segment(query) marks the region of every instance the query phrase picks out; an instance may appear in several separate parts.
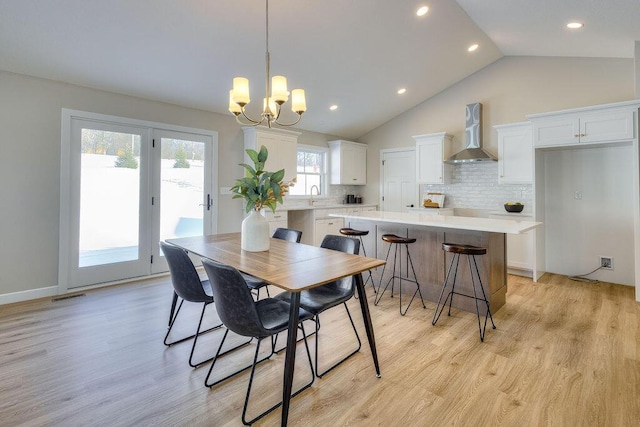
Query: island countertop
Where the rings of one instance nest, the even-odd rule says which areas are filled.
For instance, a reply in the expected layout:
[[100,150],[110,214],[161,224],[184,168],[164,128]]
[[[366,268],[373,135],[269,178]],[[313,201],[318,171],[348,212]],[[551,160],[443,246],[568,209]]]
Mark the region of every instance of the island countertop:
[[513,220],[509,219],[497,219],[470,217],[429,215],[417,212],[402,213],[400,212],[373,211],[348,214],[336,213],[329,214],[330,216],[356,220],[367,220],[376,222],[422,226],[443,228],[448,229],[478,231],[487,232],[513,234],[521,234],[540,226],[542,222]]

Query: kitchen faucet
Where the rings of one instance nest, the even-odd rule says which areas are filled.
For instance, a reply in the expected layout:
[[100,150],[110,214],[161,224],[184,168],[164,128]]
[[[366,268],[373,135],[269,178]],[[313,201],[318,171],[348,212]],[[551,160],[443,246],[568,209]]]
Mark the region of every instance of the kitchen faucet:
[[320,196],[320,194],[319,187],[316,185],[312,185],[310,189],[310,205],[314,205],[313,194],[313,190],[315,187],[317,194],[315,195]]

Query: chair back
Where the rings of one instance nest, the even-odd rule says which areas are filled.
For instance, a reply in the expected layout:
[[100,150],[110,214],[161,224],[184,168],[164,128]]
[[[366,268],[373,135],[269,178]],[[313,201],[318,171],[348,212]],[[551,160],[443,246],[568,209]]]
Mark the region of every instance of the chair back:
[[207,294],[205,290],[193,263],[187,254],[183,249],[165,242],[160,242],[161,248],[167,262],[169,269],[174,289],[177,295],[183,299],[190,302],[208,302],[212,300],[212,296]]
[[239,271],[230,266],[207,259],[202,259],[203,266],[209,278],[214,296],[217,314],[227,328],[238,335],[261,338],[270,335],[265,329],[260,319],[253,299],[245,281]]
[[276,228],[272,237],[275,238],[292,242],[300,243],[302,232],[298,230],[286,228]]
[[[357,239],[345,236],[330,235],[326,235],[321,243],[320,247],[357,255],[359,254],[360,244],[359,238]],[[338,287],[346,289],[351,289],[352,293],[355,289],[355,278],[352,276],[340,279],[335,282]]]

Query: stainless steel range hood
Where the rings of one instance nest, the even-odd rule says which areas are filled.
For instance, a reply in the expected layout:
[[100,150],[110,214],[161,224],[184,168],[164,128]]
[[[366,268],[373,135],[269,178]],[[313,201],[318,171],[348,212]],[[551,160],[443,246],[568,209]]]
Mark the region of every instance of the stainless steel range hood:
[[446,163],[453,164],[479,162],[496,161],[497,159],[491,154],[485,151],[482,147],[482,103],[475,103],[466,105],[466,129],[465,131],[466,145],[465,149],[453,155],[444,162]]

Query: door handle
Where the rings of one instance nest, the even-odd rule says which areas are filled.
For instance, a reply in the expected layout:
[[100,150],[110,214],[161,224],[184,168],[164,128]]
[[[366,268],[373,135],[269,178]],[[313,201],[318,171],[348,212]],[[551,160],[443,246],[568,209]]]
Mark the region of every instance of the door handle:
[[210,194],[207,194],[207,200],[206,204],[200,204],[200,206],[206,206],[207,211],[210,211],[211,209],[212,203]]
[[406,205],[406,207],[414,207],[414,204],[410,204],[412,205]]

